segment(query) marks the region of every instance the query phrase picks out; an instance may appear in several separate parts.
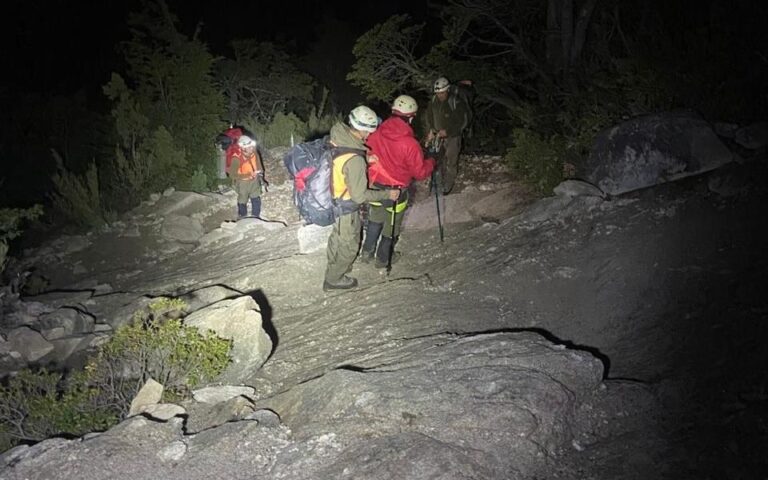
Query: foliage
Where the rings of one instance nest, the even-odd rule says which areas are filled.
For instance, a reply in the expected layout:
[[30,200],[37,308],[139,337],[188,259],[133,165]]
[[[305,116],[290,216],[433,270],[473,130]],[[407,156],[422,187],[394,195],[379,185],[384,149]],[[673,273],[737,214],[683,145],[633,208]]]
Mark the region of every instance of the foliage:
[[513,133],[515,140],[515,145],[508,152],[505,158],[513,171],[517,173],[540,193],[549,194],[554,187],[563,180],[563,174],[565,143],[563,138],[556,135],[547,138],[534,131],[526,129],[515,129]]
[[262,124],[269,124],[277,114],[292,111],[305,116],[307,107],[311,103],[315,82],[311,76],[298,70],[286,53],[272,43],[253,40],[236,40],[231,43],[235,54],[235,60],[222,59],[217,66],[216,79],[227,99],[227,118],[233,124],[240,124],[248,120]]
[[84,375],[74,375],[65,380],[62,374],[42,370],[36,371],[25,369],[8,380],[6,385],[0,386],[0,450],[4,450],[19,442],[38,441],[56,435],[81,435],[88,432],[107,428],[117,421],[117,412],[106,405],[100,405],[95,401],[98,395],[97,390],[88,384]]
[[[212,74],[215,59],[199,39],[187,37],[177,29],[178,20],[169,10],[165,2],[146,2],[143,12],[129,15],[129,23],[132,39],[122,45],[128,67],[125,78],[116,73],[104,88],[104,93],[113,103],[112,115],[119,138],[118,151],[107,174],[113,195],[125,203],[134,203],[151,190],[166,186],[199,183],[203,173],[206,179],[215,179],[217,169],[215,148],[211,139],[223,128],[218,116],[224,105],[223,98],[214,85]],[[125,176],[132,189],[118,185]]]
[[297,115],[292,112],[287,113],[278,112],[269,123],[260,123],[249,120],[245,122],[245,127],[255,135],[260,144],[268,148],[283,145],[290,145],[292,140],[296,143],[301,142],[308,135],[308,129],[306,123],[300,119]]
[[372,98],[385,101],[400,91],[425,91],[438,73],[454,81],[473,80],[475,119],[471,137],[464,144],[469,148],[481,148],[484,152],[509,151],[510,163],[543,193],[561,175],[560,166],[565,163],[575,164],[587,154],[595,135],[601,130],[624,118],[675,106],[681,96],[673,93],[673,83],[658,65],[639,55],[626,56],[627,44],[642,36],[640,32],[622,28],[619,12],[624,10],[643,11],[646,6],[612,5],[592,0],[576,0],[572,2],[542,2],[535,0],[453,0],[435,9],[442,24],[441,38],[421,43],[423,25],[414,25],[407,16],[398,15],[374,27],[359,38],[354,49],[356,61],[348,78]]
[[426,90],[431,83],[431,77],[422,60],[416,57],[415,50],[423,32],[424,24],[411,25],[411,18],[406,15],[395,15],[384,22],[376,25],[358,39],[353,49],[353,53],[357,59],[347,77],[350,82],[360,88],[369,98],[387,101],[399,93],[418,86]]
[[192,175],[186,178],[183,182],[178,185],[178,188],[183,191],[191,191],[201,193],[207,191],[209,184],[209,177],[199,165]]
[[161,297],[151,302],[146,311],[136,311],[133,324],[119,328],[111,339],[99,348],[98,354],[90,359],[84,370],[67,375],[41,370],[37,371],[26,369],[8,379],[5,385],[0,386],[0,451],[20,442],[38,441],[56,435],[80,435],[92,431],[105,430],[127,415],[132,400],[146,381],[151,377],[164,385],[168,396],[174,399],[182,398],[189,389],[220,374],[229,363],[230,341],[217,338],[212,333],[200,334],[196,328],[183,326],[179,319],[187,305],[181,300]]
[[211,331],[201,335],[195,328],[183,326],[178,317],[186,306],[181,301],[161,298],[154,301],[147,312],[136,312],[133,323],[119,329],[108,342],[101,347],[99,353],[86,367],[92,382],[110,398],[114,399],[122,414],[127,412],[131,401],[143,384],[150,378],[160,382],[172,394],[183,394],[189,389],[220,374],[228,364],[231,342],[217,337]]
[[62,217],[70,220],[78,225],[88,227],[97,227],[105,224],[99,187],[98,173],[95,164],[91,164],[87,171],[82,175],[75,174],[67,170],[64,166],[60,156],[54,152],[58,166],[58,171],[52,178],[55,190],[50,196],[54,208]]
[[43,209],[41,205],[35,205],[32,207],[23,209],[19,208],[0,208],[0,241],[8,241],[18,237],[22,234],[21,225],[24,221],[33,221],[40,217],[43,213]]
[[322,99],[319,104],[311,108],[306,120],[301,119],[295,112],[277,113],[270,122],[264,123],[257,122],[251,119],[245,122],[245,127],[254,134],[261,144],[269,148],[277,146],[287,146],[305,141],[305,140],[326,134],[330,131],[332,125],[340,120],[340,116],[327,113],[326,107],[329,91],[324,88]]
[[35,205],[27,209],[7,208],[0,208],[0,273],[2,273],[6,262],[9,245],[9,241],[20,236],[22,232],[21,227],[22,222],[27,221],[32,221],[38,218],[44,213],[41,205]]

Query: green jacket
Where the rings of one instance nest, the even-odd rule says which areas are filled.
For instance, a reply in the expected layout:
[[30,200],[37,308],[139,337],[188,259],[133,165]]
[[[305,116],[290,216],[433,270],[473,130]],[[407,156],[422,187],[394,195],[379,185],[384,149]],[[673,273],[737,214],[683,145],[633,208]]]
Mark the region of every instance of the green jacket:
[[[367,167],[366,159],[360,155],[355,155],[346,162],[342,169],[350,196],[353,202],[360,204],[375,201],[387,200],[389,198],[386,190],[373,190],[368,188]],[[342,123],[337,123],[331,128],[330,135],[330,139],[333,144],[340,147],[348,147],[362,150],[366,150],[365,144],[359,139],[352,134],[350,127]]]
[[462,97],[452,90],[445,101],[441,101],[434,95],[428,105],[425,116],[425,124],[427,131],[438,131],[445,128],[448,137],[457,137],[461,135],[463,130],[468,126],[470,119],[470,109]]

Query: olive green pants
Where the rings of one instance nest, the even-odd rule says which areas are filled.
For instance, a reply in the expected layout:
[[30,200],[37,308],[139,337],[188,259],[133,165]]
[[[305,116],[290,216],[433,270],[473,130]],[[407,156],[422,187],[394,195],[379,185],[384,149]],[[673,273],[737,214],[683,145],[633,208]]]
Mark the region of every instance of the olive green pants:
[[237,203],[246,204],[249,199],[259,197],[262,193],[261,182],[257,179],[252,180],[238,180],[234,182],[235,189],[238,195]]
[[335,222],[327,246],[327,266],[325,274],[325,281],[331,283],[338,283],[345,274],[349,272],[356,257],[359,248],[361,235],[361,220],[358,210],[341,216]]
[[441,152],[441,158],[439,163],[442,186],[443,193],[450,193],[454,186],[458,175],[459,161],[459,155],[461,147],[461,136],[456,137],[449,137],[444,140]]

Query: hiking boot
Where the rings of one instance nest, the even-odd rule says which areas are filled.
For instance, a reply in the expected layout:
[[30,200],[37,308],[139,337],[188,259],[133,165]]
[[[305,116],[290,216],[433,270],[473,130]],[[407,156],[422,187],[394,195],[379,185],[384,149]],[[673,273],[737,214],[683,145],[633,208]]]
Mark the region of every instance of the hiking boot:
[[341,279],[336,282],[331,283],[326,280],[323,284],[323,291],[335,290],[342,289],[350,289],[356,287],[358,283],[357,279],[344,275]]

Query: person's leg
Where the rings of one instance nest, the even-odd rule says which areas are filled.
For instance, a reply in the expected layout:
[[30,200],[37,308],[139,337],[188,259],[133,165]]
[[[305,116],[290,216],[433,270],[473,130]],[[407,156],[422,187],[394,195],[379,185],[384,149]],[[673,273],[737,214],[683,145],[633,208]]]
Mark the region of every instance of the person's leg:
[[445,153],[443,161],[443,167],[441,170],[443,193],[447,194],[453,190],[458,173],[458,167],[459,153],[461,145],[461,137],[450,137],[445,139],[444,143]]
[[336,221],[328,241],[327,252],[327,265],[323,289],[352,288],[357,285],[357,280],[345,275],[350,270],[358,251],[361,231],[360,218],[358,212],[343,215]]
[[377,244],[384,225],[381,223],[374,222],[369,219],[366,228],[364,241],[361,252],[361,262],[368,263],[373,259]]
[[378,249],[376,253],[376,266],[379,268],[385,268],[390,262],[390,255],[394,255],[390,263],[394,264],[398,258],[400,254],[395,254],[394,249],[397,243],[401,230],[405,209],[394,214],[394,220],[392,217],[392,212],[388,212],[389,220],[385,223]]
[[361,256],[361,260],[366,263],[373,258],[383,228],[387,218],[386,207],[379,205],[369,205],[367,226],[366,227],[366,234],[362,248]]
[[247,216],[247,204],[250,192],[250,185],[245,181],[240,180],[236,182],[235,187],[238,195],[237,199],[237,203],[238,217],[241,218]]
[[252,216],[256,217],[260,217],[261,205],[261,200],[260,196],[256,196],[251,198],[251,204]]

